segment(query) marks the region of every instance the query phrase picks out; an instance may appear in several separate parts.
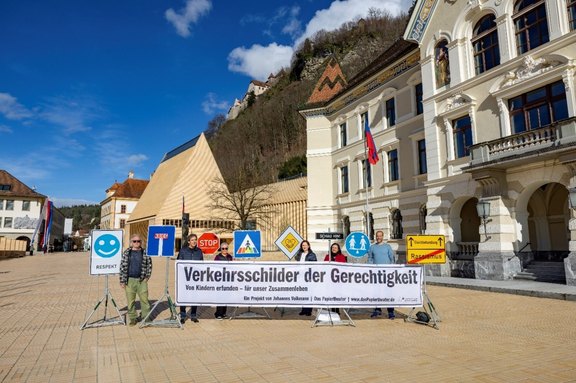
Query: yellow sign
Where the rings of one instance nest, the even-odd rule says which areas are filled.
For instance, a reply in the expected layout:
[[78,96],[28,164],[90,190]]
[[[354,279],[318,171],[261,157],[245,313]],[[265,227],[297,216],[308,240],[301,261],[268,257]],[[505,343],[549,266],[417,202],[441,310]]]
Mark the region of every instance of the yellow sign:
[[300,242],[292,233],[288,233],[288,235],[280,242],[290,251],[288,252],[293,252],[295,248],[299,246]]
[[412,264],[441,264],[446,263],[445,240],[444,235],[408,235],[406,238],[406,245],[407,263]]

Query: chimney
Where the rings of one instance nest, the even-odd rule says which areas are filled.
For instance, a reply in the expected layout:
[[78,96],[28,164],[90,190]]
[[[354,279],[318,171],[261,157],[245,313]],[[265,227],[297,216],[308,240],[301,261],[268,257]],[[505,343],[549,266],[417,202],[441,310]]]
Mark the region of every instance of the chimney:
[[128,178],[131,179],[135,178],[134,177],[134,173],[131,169],[128,174]]

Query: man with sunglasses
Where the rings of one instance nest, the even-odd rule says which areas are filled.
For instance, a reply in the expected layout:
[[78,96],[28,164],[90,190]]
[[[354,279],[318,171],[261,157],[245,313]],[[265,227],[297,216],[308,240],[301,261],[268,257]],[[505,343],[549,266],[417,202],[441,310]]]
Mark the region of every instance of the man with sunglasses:
[[[187,238],[188,244],[182,247],[178,255],[177,260],[187,260],[202,261],[204,260],[202,251],[197,245],[197,234],[190,234]],[[197,306],[190,306],[190,318],[192,322],[198,323],[197,314]],[[180,306],[180,322],[184,325],[186,318],[186,306]]]
[[125,290],[127,302],[129,325],[134,326],[138,322],[135,304],[137,294],[139,298],[141,307],[141,318],[146,318],[150,312],[150,304],[148,298],[148,281],[151,275],[152,269],[152,261],[151,257],[147,256],[145,250],[141,247],[142,242],[140,236],[136,234],[131,236],[130,247],[122,255],[120,269],[120,286]]

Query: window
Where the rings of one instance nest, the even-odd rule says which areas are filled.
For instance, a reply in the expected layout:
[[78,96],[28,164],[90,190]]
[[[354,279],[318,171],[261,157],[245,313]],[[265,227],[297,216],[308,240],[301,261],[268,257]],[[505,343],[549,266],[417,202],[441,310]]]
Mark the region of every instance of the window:
[[370,162],[365,159],[363,160],[362,161],[362,176],[361,174],[362,184],[364,188],[367,188],[372,187],[371,171],[372,173]]
[[30,211],[30,201],[23,201],[22,204],[22,210],[25,211]]
[[125,228],[126,220],[124,219],[120,219],[120,228],[123,228],[121,229]]
[[492,14],[484,17],[478,22],[474,28],[472,43],[474,54],[474,59],[476,74],[482,73],[500,64],[497,27],[495,20],[495,16]]
[[13,218],[11,217],[5,217],[4,220],[4,228],[12,228],[12,224]]
[[418,161],[418,174],[426,174],[427,172],[426,150],[426,144],[424,139],[417,141]]
[[345,239],[350,233],[350,221],[349,216],[346,215],[342,217],[342,221],[343,235]]
[[571,30],[576,30],[576,0],[567,0],[568,14],[569,25]]
[[339,128],[340,132],[340,147],[345,147],[347,144],[347,124],[345,123],[341,124],[340,124]]
[[437,88],[440,88],[450,83],[450,72],[449,61],[448,42],[445,40],[441,40],[435,47],[435,63],[436,85]]
[[549,36],[545,4],[545,0],[518,0],[515,5],[513,18],[515,27],[517,49],[518,54],[522,54],[543,44],[549,42]]
[[4,200],[0,199],[0,210],[4,210]]
[[6,200],[6,205],[5,210],[14,210],[14,201],[12,200]]
[[390,128],[390,126],[394,126],[396,122],[395,119],[396,119],[395,112],[395,102],[394,98],[392,98],[386,101],[386,114],[387,124]]
[[454,138],[455,146],[455,154],[456,158],[461,158],[470,155],[470,147],[472,144],[472,133],[471,120],[469,116],[465,116],[452,122]]
[[395,149],[388,152],[388,166],[389,180],[390,182],[399,180],[398,156],[398,154],[397,149]]
[[341,193],[348,193],[349,191],[348,172],[348,166],[342,166],[340,169],[340,181]]
[[368,214],[367,224],[368,228],[368,235],[369,239],[373,241],[375,232],[374,231],[374,220],[373,215],[370,211]]
[[121,205],[121,213],[124,214],[126,213],[126,205]]
[[423,113],[423,90],[422,83],[420,83],[415,86],[416,107],[416,114],[419,115]]
[[361,114],[361,129],[363,129],[361,133],[360,132],[360,137],[365,137],[365,132],[367,128],[369,125],[368,112],[365,112]]
[[509,100],[509,107],[512,130],[514,133],[518,133],[539,128],[560,120],[568,118],[568,110],[564,85],[561,80],[546,86],[513,98]]
[[11,185],[7,184],[0,184],[0,191],[7,191],[11,190]]

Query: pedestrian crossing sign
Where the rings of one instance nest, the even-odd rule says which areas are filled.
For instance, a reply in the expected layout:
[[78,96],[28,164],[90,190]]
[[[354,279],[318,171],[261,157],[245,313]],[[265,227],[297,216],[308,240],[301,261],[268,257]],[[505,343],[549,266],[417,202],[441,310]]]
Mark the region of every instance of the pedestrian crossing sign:
[[239,230],[233,232],[234,248],[234,256],[237,258],[256,258],[261,257],[261,232],[256,230]]

